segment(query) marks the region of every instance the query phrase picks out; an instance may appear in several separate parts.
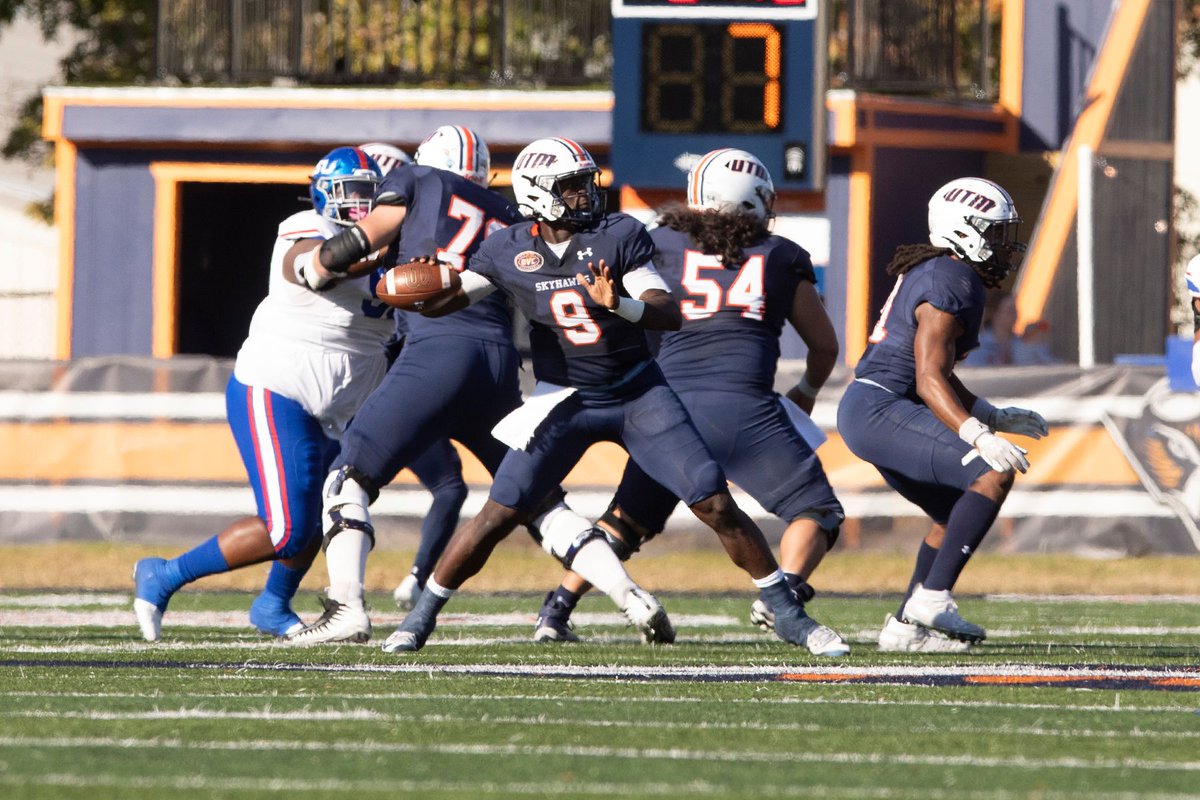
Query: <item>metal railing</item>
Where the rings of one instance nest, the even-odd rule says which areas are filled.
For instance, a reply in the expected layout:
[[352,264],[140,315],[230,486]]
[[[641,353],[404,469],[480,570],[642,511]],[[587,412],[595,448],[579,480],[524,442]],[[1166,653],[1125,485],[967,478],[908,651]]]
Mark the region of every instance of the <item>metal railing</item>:
[[999,14],[984,0],[839,0],[833,4],[835,16],[831,29],[831,81],[835,86],[888,93],[928,95],[978,100],[994,100],[998,91],[999,56],[994,50],[999,40]]
[[288,81],[302,84],[379,85],[580,85],[608,83],[611,56],[609,0],[219,0],[174,0],[158,3],[157,78],[186,83],[266,83]]
[[[610,0],[172,0],[158,3],[157,79],[193,84],[293,83],[306,85],[537,86],[607,86],[611,79]],[[828,12],[832,86],[867,90],[977,99],[995,98],[999,62],[993,47],[1000,22],[984,0],[832,0]]]

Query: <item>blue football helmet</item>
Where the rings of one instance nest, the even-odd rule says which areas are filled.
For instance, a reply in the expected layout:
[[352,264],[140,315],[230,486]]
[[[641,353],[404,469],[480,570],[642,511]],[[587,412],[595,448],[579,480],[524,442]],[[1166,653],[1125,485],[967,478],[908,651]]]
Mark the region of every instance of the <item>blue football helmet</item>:
[[351,226],[366,216],[372,208],[377,187],[382,180],[383,172],[377,163],[359,147],[346,146],[334,149],[318,162],[310,179],[310,197],[315,211],[320,215],[339,225]]

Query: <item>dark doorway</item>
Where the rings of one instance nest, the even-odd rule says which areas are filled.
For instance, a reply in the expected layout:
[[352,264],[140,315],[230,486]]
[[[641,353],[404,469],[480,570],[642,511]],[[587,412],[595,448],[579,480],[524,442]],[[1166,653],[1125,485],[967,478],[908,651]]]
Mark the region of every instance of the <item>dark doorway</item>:
[[178,330],[178,353],[234,358],[247,334],[253,312],[267,292],[270,262],[278,226],[287,216],[310,207],[307,200],[299,200],[308,191],[304,185],[279,184],[182,183],[181,188],[181,211]]

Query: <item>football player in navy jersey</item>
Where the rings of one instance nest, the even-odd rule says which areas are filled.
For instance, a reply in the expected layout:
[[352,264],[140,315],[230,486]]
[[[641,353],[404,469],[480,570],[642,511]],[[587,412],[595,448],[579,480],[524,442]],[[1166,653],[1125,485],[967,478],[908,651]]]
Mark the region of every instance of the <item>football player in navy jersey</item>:
[[963,652],[986,637],[984,629],[960,616],[951,592],[961,572],[994,521],[1014,481],[1014,472],[1028,470],[1026,451],[996,432],[1042,437],[1049,430],[1038,413],[1021,408],[997,408],[971,393],[954,374],[954,367],[978,342],[986,288],[998,286],[1015,267],[1014,258],[1025,249],[1017,240],[1019,218],[1009,193],[992,181],[962,177],[936,190],[928,205],[929,243],[899,247],[886,271],[897,279],[838,409],[838,428],[847,446],[858,457],[873,464],[890,486],[927,513],[934,523],[918,552],[909,587],[896,615],[888,615],[878,641],[884,651]]
[[250,623],[263,633],[284,637],[304,627],[290,603],[319,548],[321,524],[321,486],[347,423],[387,370],[384,347],[393,327],[390,310],[373,297],[372,263],[360,264],[337,280],[316,277],[310,262],[315,246],[368,215],[381,174],[379,166],[359,148],[339,146],[317,164],[310,185],[311,209],[293,214],[280,224],[271,259],[268,294],[256,309],[227,386],[226,401],[229,424],[250,479],[258,514],[240,519],[196,547],[172,559],[146,558],[136,563],[134,613],[143,637],[150,642],[160,639],[162,617],[174,592],[199,578],[271,560],[265,590],[250,604]]
[[[816,279],[808,253],[793,242],[768,232],[775,194],[769,171],[753,153],[724,147],[700,158],[688,175],[687,208],[667,209],[650,235],[655,249],[654,264],[680,304],[683,320],[681,330],[664,334],[656,361],[727,477],[788,524],[781,545],[781,560],[787,582],[802,603],[814,597],[807,579],[835,541],[844,515],[814,450],[791,420],[801,408],[774,392],[775,370],[780,353],[779,338],[785,320],[795,328],[808,348],[807,373],[791,393],[807,413],[837,360],[837,335],[815,288]],[[617,554],[626,559],[645,541],[661,532],[679,500],[630,460],[609,510],[600,519]],[[587,584],[571,573],[546,599],[534,630],[536,641],[576,641],[566,621]],[[841,656],[850,651],[845,641],[829,628],[814,623],[804,643],[816,655]],[[751,620],[768,629],[774,625],[773,611],[759,598],[752,607]]]
[[[372,626],[363,601],[364,567],[375,537],[367,508],[382,487],[432,443],[448,436],[462,443],[493,473],[509,449],[491,434],[492,427],[521,403],[518,375],[520,358],[512,339],[513,316],[503,295],[485,298],[462,313],[439,319],[410,314],[406,344],[377,390],[366,400],[343,439],[342,449],[325,483],[324,522],[329,589],[322,617],[290,638],[298,644],[368,640]],[[395,167],[378,187],[373,212],[317,249],[313,264],[335,275],[366,253],[390,244],[384,267],[428,254],[460,267],[482,242],[521,218],[514,206],[487,188],[489,161],[486,145],[470,128],[443,125],[418,147],[414,164]],[[662,608],[634,585],[606,544],[581,551],[577,565],[591,574],[637,626]],[[551,483],[537,500],[536,529],[544,535],[574,537],[593,526],[561,502],[561,491]]]
[[[406,466],[431,494],[431,506],[422,519],[419,543],[411,570],[394,590],[393,597],[401,608],[410,609],[455,527],[469,491],[462,475],[462,464],[458,453],[448,438],[441,437]],[[413,163],[413,159],[401,149],[391,144],[374,142],[361,145],[361,149],[376,161],[384,177],[395,167]],[[409,333],[408,314],[395,313],[396,331],[388,345],[389,365],[399,353]]]
[[[486,240],[471,259],[456,294],[429,313],[448,313],[487,299],[498,289],[511,298],[530,321],[533,364],[537,385],[532,397],[498,426],[495,433],[513,447],[499,468],[486,504],[475,518],[456,531],[417,604],[383,646],[387,652],[419,651],[435,628],[438,613],[459,586],[481,568],[494,548],[516,525],[532,516],[540,499],[565,476],[595,441],[619,442],[642,468],[676,495],[716,531],[732,560],[751,575],[776,612],[776,632],[788,642],[802,643],[809,620],[788,587],[759,529],[733,502],[724,477],[650,354],[643,329],[676,330],[681,324],[680,310],[652,263],[654,246],[643,225],[625,213],[606,214],[597,181],[599,170],[589,153],[571,139],[545,138],[529,144],[514,161],[513,186],[518,203],[532,220],[513,225]],[[605,537],[594,527],[576,539],[543,536],[543,546],[571,569],[579,563],[576,553]],[[675,635],[664,615],[652,621],[651,641],[672,641]]]

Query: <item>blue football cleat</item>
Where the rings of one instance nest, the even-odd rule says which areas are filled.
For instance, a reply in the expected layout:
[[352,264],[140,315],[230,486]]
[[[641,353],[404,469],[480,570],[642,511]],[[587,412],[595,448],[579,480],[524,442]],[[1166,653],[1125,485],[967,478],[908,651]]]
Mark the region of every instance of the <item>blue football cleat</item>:
[[285,638],[301,630],[305,626],[300,617],[292,610],[287,602],[276,596],[263,593],[259,595],[250,606],[249,617],[251,624],[261,633],[280,638]]
[[135,564],[133,575],[135,586],[134,613],[143,637],[148,643],[160,640],[162,616],[174,591],[167,588],[160,574],[163,566],[167,563],[165,559],[154,557],[140,560]]

